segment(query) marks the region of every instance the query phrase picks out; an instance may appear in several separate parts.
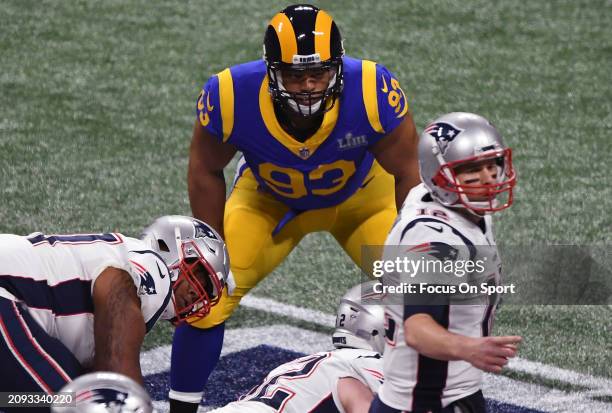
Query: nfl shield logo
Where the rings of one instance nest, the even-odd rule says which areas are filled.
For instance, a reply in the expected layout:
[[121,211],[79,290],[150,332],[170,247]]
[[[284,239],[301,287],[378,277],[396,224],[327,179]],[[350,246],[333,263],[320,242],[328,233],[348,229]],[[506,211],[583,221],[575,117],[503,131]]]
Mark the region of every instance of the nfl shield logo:
[[299,150],[299,156],[303,159],[305,159],[309,157],[310,156],[310,152],[308,148],[304,147]]

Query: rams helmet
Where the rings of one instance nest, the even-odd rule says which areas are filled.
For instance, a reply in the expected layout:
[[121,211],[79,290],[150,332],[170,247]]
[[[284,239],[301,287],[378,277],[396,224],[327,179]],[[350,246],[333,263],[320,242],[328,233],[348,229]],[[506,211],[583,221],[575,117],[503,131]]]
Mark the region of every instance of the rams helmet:
[[158,218],[142,232],[141,239],[146,243],[163,258],[170,271],[174,291],[183,279],[189,283],[198,296],[197,300],[189,305],[179,308],[173,296],[174,312],[174,322],[186,321],[191,323],[200,319],[208,314],[211,308],[219,302],[224,287],[230,275],[230,266],[228,253],[225,243],[219,234],[207,224],[195,218],[175,215],[171,215]]
[[66,407],[57,405],[51,408],[52,413],[150,413],[155,411],[150,398],[145,389],[133,380],[121,374],[109,372],[96,372],[83,375],[61,388],[60,393],[72,393],[74,403]]
[[[266,63],[270,94],[274,102],[284,110],[308,117],[326,112],[332,108],[343,89],[343,68],[342,59],[344,52],[340,31],[330,15],[314,6],[306,4],[291,5],[274,16],[267,27],[264,40],[264,59]],[[283,84],[282,72],[330,71],[331,78],[326,90],[322,92],[288,92]]]
[[[466,208],[470,212],[480,215],[501,210],[511,206],[513,199],[513,189],[516,183],[516,174],[512,164],[512,152],[504,143],[501,136],[494,126],[485,118],[476,114],[461,112],[453,112],[441,116],[428,125],[421,136],[418,147],[420,172],[422,180],[434,199],[446,206]],[[457,181],[455,170],[458,166],[481,161],[494,158],[497,166],[496,182],[492,184],[480,185],[475,184],[463,185]],[[469,195],[484,195],[485,201],[470,201]]]
[[382,303],[382,295],[374,292],[374,286],[378,281],[369,281],[353,287],[343,296],[337,311],[336,324],[332,337],[333,344],[337,348],[345,347],[372,350],[382,354],[385,345],[384,336],[384,309]]

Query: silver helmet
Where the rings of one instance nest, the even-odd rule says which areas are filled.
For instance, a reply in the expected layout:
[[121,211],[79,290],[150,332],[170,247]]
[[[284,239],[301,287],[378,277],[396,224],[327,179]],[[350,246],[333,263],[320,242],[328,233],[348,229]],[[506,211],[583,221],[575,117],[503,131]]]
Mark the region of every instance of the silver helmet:
[[141,239],[162,257],[169,268],[174,290],[185,280],[199,296],[196,301],[188,305],[179,307],[173,295],[176,322],[185,321],[189,323],[194,322],[208,314],[210,308],[218,303],[221,297],[223,289],[230,275],[230,265],[228,253],[225,243],[219,234],[207,224],[197,219],[191,217],[174,215],[168,215],[157,219],[142,232]]
[[[478,214],[497,211],[509,207],[513,199],[513,188],[516,182],[516,175],[512,165],[511,149],[505,145],[500,134],[488,120],[476,114],[461,112],[453,112],[441,116],[427,126],[419,140],[419,162],[421,178],[435,200],[446,206],[461,207]],[[462,185],[457,181],[455,171],[458,166],[487,160],[494,159],[497,166],[496,183],[481,185]],[[486,200],[470,201],[469,197],[476,194]],[[496,198],[502,194],[505,199]]]
[[65,404],[55,406],[50,409],[54,413],[105,413],[109,412],[116,413],[150,413],[154,411],[151,399],[143,387],[130,378],[121,374],[108,372],[96,372],[83,375],[61,388],[60,393],[72,393],[73,403],[67,408]]
[[374,291],[374,286],[378,281],[369,281],[352,287],[342,298],[337,311],[336,324],[332,337],[333,344],[337,348],[349,347],[372,350],[382,353],[385,345],[384,336],[384,309],[381,301],[382,295]]

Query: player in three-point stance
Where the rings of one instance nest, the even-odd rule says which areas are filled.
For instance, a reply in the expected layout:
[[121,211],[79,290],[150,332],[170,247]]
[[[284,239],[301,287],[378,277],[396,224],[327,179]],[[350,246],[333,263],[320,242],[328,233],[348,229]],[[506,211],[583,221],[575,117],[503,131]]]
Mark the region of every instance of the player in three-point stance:
[[[144,241],[116,233],[94,234],[48,235],[38,232],[25,236],[0,234],[0,363],[2,367],[0,386],[1,391],[23,391],[55,393],[74,378],[92,370],[121,373],[141,384],[143,380],[139,362],[140,349],[145,335],[159,319],[167,319],[177,323],[197,320],[208,314],[219,298],[229,273],[229,260],[223,239],[207,225],[190,217],[169,216],[158,219],[145,233]],[[155,230],[160,222],[171,225],[171,235],[162,246]]]
[[[390,260],[402,255],[411,258],[455,263],[460,260],[484,263],[480,270],[460,277],[455,274],[426,274],[422,272],[412,277],[394,271],[383,277],[383,284],[395,285],[406,281],[416,283],[424,279],[433,284],[456,284],[467,281],[479,285],[484,282],[494,286],[500,283],[501,262],[495,244],[490,214],[510,206],[516,178],[511,159],[511,150],[507,148],[497,130],[483,117],[468,113],[449,113],[437,119],[426,128],[419,141],[419,163],[423,183],[411,190],[387,239],[383,259]],[[370,413],[431,412],[463,412],[482,413],[486,412],[481,387],[483,372],[499,372],[516,353],[521,337],[490,337],[492,321],[498,300],[496,296],[476,295],[436,296],[404,294],[401,301],[386,306],[386,345],[384,355],[385,381],[370,408]]]
[[[200,93],[190,152],[188,183],[190,202],[194,216],[209,223],[223,235],[228,245],[236,287],[233,295],[225,294],[209,316],[193,326],[182,326],[175,331],[172,354],[170,403],[172,412],[195,412],[201,400],[204,386],[219,357],[223,340],[225,322],[245,295],[278,266],[306,234],[318,231],[330,232],[356,264],[361,265],[362,245],[382,245],[407,191],[419,183],[416,145],[418,138],[405,95],[396,77],[384,67],[374,62],[345,56],[339,29],[330,15],[314,6],[302,4],[287,7],[271,19],[264,38],[264,59],[233,66],[210,78]],[[242,152],[231,193],[227,201],[223,170],[237,151]]]

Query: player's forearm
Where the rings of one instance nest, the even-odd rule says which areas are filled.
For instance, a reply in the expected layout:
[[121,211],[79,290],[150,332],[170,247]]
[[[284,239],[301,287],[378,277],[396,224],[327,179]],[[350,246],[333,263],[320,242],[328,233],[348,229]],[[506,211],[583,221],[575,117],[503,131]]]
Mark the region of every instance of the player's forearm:
[[416,176],[412,175],[400,176],[395,176],[395,195],[396,207],[398,212],[400,211],[403,203],[409,192],[412,188],[420,183],[419,179],[418,174]]
[[[104,326],[100,325],[95,327],[96,333],[96,344],[94,364],[94,370],[99,371],[110,371],[124,374],[140,383],[144,383],[139,362],[140,350],[144,336],[144,324],[142,317],[138,318],[123,314],[123,315],[116,318],[114,322],[108,323],[108,320],[104,322]],[[120,310],[121,306],[115,306]],[[102,331],[109,327],[108,331]]]
[[415,314],[407,319],[404,323],[405,339],[407,344],[412,347],[420,353],[428,357],[439,360],[458,360],[463,359],[462,350],[466,345],[465,341],[470,339],[467,337],[459,335],[450,332],[435,321],[432,317],[427,314]]
[[195,172],[190,171],[188,178],[188,189],[191,208],[193,216],[209,224],[224,238],[223,227],[223,218],[226,196],[226,186],[224,176],[222,171],[215,173],[200,173],[197,177]]
[[136,290],[130,276],[124,271],[113,268],[109,268],[101,274],[94,287],[94,332],[95,344],[94,367],[95,371],[109,371],[124,374],[140,383],[143,382],[139,361],[141,347],[146,330],[144,320],[140,308],[140,302],[136,294]]

